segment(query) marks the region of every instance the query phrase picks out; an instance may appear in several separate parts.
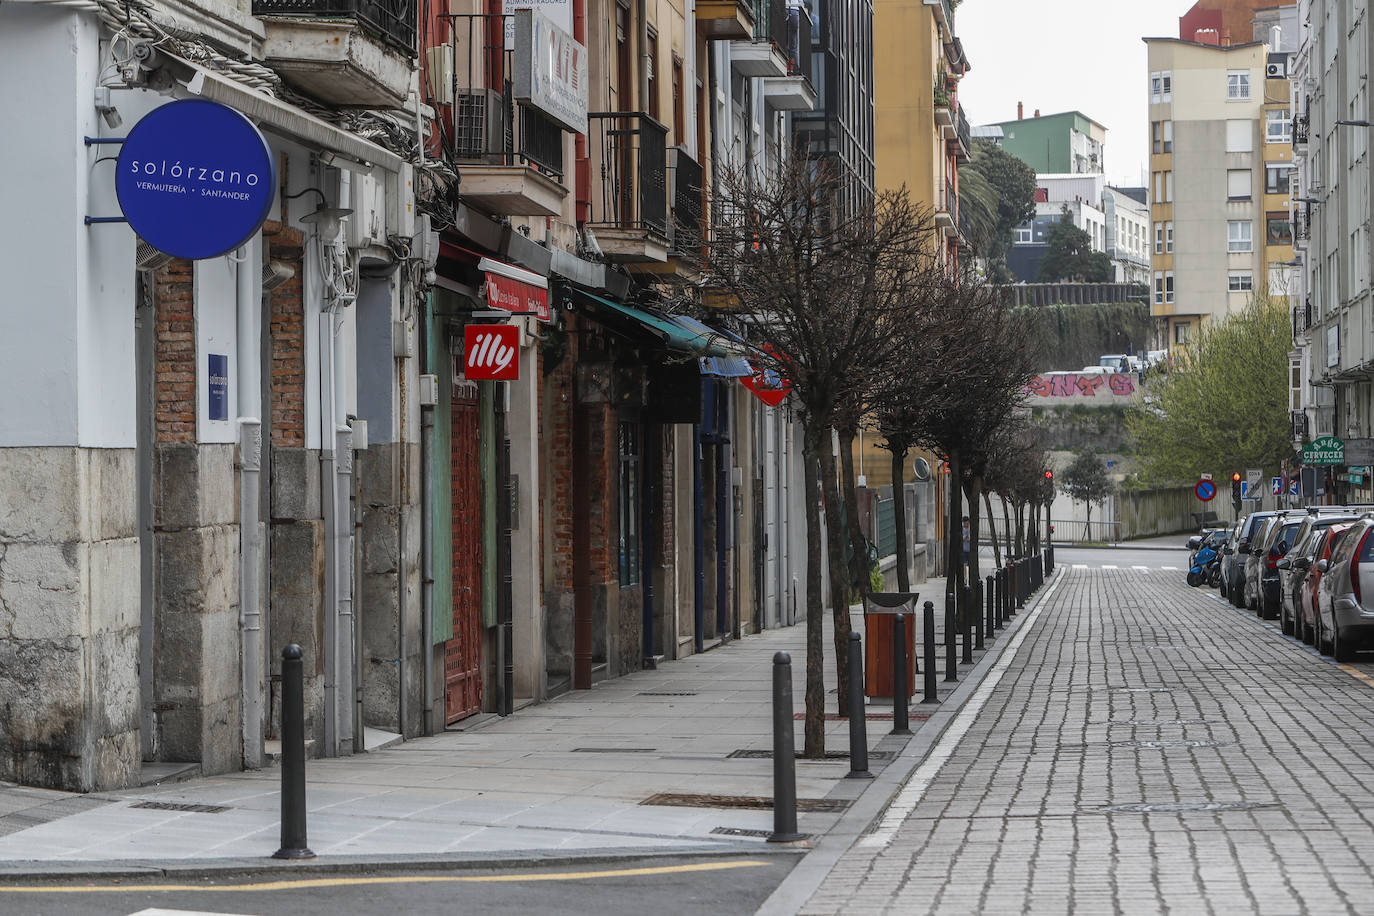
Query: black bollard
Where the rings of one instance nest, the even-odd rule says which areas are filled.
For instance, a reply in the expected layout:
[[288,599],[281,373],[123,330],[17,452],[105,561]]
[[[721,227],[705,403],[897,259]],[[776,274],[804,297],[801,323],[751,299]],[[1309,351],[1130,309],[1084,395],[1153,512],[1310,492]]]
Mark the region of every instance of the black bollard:
[[1018,561],[1018,581],[1016,609],[1018,612],[1024,608],[1026,598],[1027,566],[1027,562],[1023,559]]
[[984,631],[985,615],[981,581],[975,581],[970,585],[971,593],[969,611],[973,617],[974,629],[974,648],[981,651],[985,648],[984,639],[985,635]]
[[281,737],[282,752],[281,775],[281,847],[272,857],[282,859],[306,859],[316,857],[307,845],[307,827],[303,677],[302,649],[299,645],[289,644],[282,650]]
[[863,654],[861,636],[857,633],[851,632],[849,639],[850,684],[848,709],[851,768],[846,778],[872,778],[873,774],[869,771],[864,698]]
[[935,609],[932,601],[925,601],[923,608],[923,632],[924,690],[923,703],[938,703],[936,678],[935,621]]
[[969,586],[960,586],[959,590],[961,645],[961,664],[968,665],[973,663],[973,625],[971,610],[971,595]]
[[788,653],[780,651],[774,655],[773,680],[774,828],[767,842],[793,842],[804,838],[797,830],[794,723],[792,705],[792,686],[791,661]]
[[986,606],[985,610],[986,620],[985,627],[988,640],[996,638],[994,631],[997,627],[997,617],[995,603],[995,575],[986,576],[985,585],[986,593],[985,598]]
[[958,681],[957,672],[957,653],[956,649],[957,625],[957,613],[955,605],[955,596],[952,592],[946,595],[945,619],[944,623],[946,656],[946,674],[944,680],[949,683]]
[[909,693],[907,670],[906,617],[900,613],[895,615],[893,623],[894,642],[893,659],[894,664],[893,681],[894,688],[893,695],[893,727],[890,734],[899,735],[910,735],[908,711]]

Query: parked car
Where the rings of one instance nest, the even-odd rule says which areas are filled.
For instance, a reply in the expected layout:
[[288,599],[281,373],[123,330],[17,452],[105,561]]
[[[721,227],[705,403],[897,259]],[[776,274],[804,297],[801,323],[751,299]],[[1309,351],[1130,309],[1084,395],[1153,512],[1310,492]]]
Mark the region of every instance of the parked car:
[[1322,569],[1322,563],[1317,564],[1323,574],[1318,592],[1315,619],[1315,644],[1323,653],[1332,655],[1338,662],[1351,662],[1356,650],[1364,647],[1374,640],[1374,535],[1374,517],[1365,517],[1356,523],[1341,539]]
[[1100,357],[1098,365],[1106,368],[1113,373],[1133,373],[1139,371],[1141,366],[1140,359],[1134,355],[1124,354],[1108,354]]
[[1254,609],[1258,606],[1259,572],[1263,565],[1262,558],[1264,552],[1263,545],[1271,531],[1277,527],[1281,513],[1273,512],[1262,518],[1253,533],[1245,553],[1245,562],[1242,586],[1242,606],[1247,609]]
[[1294,622],[1298,615],[1302,581],[1316,560],[1315,554],[1325,540],[1325,531],[1331,527],[1343,524],[1348,525],[1358,520],[1357,515],[1310,512],[1299,526],[1293,540],[1293,547],[1276,564],[1279,582],[1279,616],[1281,629],[1288,634],[1294,633]]
[[1221,548],[1220,577],[1219,589],[1221,596],[1235,604],[1236,600],[1233,596],[1237,590],[1233,585],[1239,579],[1238,571],[1243,569],[1243,555],[1237,556],[1237,546],[1247,522],[1247,517],[1241,516],[1229,531],[1227,543]]
[[[1254,600],[1250,606],[1263,618],[1277,617],[1279,608],[1279,587],[1277,561],[1288,553],[1293,544],[1293,538],[1307,515],[1306,511],[1285,511],[1270,519],[1261,541],[1257,544],[1252,539],[1249,556],[1255,561],[1254,568],[1253,588],[1247,595]],[[1247,575],[1252,571],[1247,563]]]
[[1318,532],[1312,562],[1298,588],[1299,599],[1294,620],[1290,621],[1292,629],[1284,628],[1285,634],[1299,637],[1304,643],[1311,644],[1315,642],[1316,614],[1318,591],[1323,574],[1323,561],[1328,561],[1346,533],[1352,528],[1354,524],[1340,524]]
[[1224,554],[1225,559],[1230,561],[1229,566],[1223,561],[1223,571],[1224,593],[1235,607],[1242,608],[1247,606],[1245,580],[1249,545],[1268,519],[1277,514],[1273,511],[1255,512],[1243,518],[1237,525],[1237,536]]

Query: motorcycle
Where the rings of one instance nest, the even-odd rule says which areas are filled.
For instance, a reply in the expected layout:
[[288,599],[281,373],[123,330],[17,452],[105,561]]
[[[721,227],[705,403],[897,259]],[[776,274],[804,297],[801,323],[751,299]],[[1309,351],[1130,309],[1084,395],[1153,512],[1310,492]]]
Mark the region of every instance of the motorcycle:
[[1214,587],[1220,584],[1220,565],[1221,555],[1217,546],[1209,541],[1201,545],[1192,559],[1192,565],[1187,575],[1186,579],[1188,586],[1197,587],[1205,583]]

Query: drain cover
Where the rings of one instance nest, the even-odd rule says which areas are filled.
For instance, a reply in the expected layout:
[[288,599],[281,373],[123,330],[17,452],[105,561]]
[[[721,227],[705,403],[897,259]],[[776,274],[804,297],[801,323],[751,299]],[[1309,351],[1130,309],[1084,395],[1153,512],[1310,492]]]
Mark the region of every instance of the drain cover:
[[[773,759],[773,752],[769,749],[740,749],[727,754],[727,758],[760,759]],[[850,756],[848,751],[827,751],[823,758],[827,760],[848,760]],[[870,760],[885,760],[891,757],[891,752],[885,751],[869,751],[868,756]],[[801,752],[796,752],[797,760],[806,760]]]
[[201,804],[147,801],[131,805],[130,808],[213,814],[222,813],[231,809],[225,806]]
[[1177,739],[1162,739],[1160,740],[1128,741],[1113,742],[1113,747],[1149,749],[1179,747],[1212,747],[1227,746],[1235,742],[1211,740]]
[[1150,803],[1103,806],[1094,809],[1106,813],[1173,813],[1196,812],[1238,811],[1277,807],[1278,803],[1242,802],[1180,802],[1178,803]]
[[580,747],[572,749],[572,752],[589,753],[654,753],[657,749],[651,748],[602,747]]
[[767,838],[771,836],[771,832],[766,830],[761,830],[727,827],[715,827],[709,833],[716,835],[733,836],[757,838]]
[[[696,794],[660,793],[640,801],[641,805],[724,808],[772,809],[773,805],[772,797],[731,796]],[[841,811],[848,808],[851,802],[843,799],[797,799],[797,809],[805,811]]]
[[674,692],[662,691],[660,692],[641,692],[637,694],[638,696],[655,697],[687,697],[698,696],[697,692],[684,691],[682,692]]

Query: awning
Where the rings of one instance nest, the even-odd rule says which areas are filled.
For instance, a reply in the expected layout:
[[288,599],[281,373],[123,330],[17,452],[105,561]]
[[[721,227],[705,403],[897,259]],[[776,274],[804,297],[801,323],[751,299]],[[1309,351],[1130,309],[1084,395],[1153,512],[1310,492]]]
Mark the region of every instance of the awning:
[[633,329],[656,339],[669,349],[701,357],[731,357],[737,354],[721,345],[727,341],[717,332],[698,322],[700,330],[684,322],[681,316],[656,315],[648,311],[618,303],[575,288],[569,288],[569,293],[577,304],[588,309],[596,317],[610,319],[613,323]]

